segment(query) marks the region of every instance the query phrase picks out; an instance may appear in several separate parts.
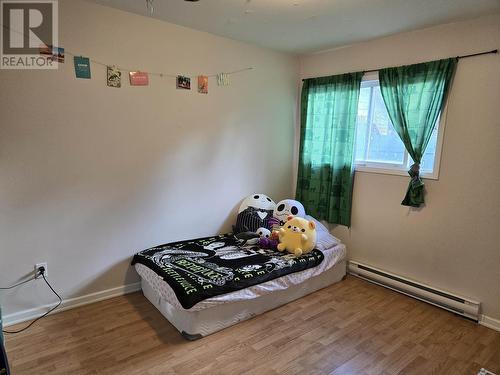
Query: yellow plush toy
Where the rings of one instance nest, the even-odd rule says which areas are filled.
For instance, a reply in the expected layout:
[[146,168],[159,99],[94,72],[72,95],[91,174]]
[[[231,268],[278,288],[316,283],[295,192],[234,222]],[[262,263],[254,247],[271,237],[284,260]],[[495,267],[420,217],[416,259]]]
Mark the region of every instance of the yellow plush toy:
[[314,221],[309,221],[303,218],[297,217],[289,216],[287,222],[278,230],[279,242],[277,248],[280,252],[285,250],[298,256],[300,256],[313,250],[316,244],[316,230]]

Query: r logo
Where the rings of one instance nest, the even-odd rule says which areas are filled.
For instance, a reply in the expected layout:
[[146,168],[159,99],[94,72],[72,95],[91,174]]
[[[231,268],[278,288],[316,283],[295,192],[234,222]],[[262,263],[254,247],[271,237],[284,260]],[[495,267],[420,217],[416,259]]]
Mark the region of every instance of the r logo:
[[42,64],[42,60],[37,61],[40,57],[39,53],[42,48],[51,48],[58,45],[57,22],[57,0],[33,0],[29,1],[25,0],[1,0],[1,18],[2,22],[1,37],[1,57],[2,55],[1,67],[7,69],[46,69],[57,68],[57,64]]

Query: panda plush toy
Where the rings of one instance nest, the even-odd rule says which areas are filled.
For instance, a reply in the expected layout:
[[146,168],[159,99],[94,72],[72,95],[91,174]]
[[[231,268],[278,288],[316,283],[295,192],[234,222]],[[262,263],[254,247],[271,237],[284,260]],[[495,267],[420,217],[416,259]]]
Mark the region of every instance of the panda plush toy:
[[234,233],[237,234],[243,232],[255,232],[261,227],[269,229],[271,228],[269,221],[273,216],[273,212],[276,204],[273,200],[266,195],[261,193],[249,196],[243,200],[239,208],[236,224],[233,229]]
[[295,200],[290,199],[286,199],[277,203],[274,209],[273,214],[273,218],[270,220],[271,228],[274,231],[279,230],[282,225],[287,221],[289,216],[304,218],[306,214],[304,206],[299,202]]

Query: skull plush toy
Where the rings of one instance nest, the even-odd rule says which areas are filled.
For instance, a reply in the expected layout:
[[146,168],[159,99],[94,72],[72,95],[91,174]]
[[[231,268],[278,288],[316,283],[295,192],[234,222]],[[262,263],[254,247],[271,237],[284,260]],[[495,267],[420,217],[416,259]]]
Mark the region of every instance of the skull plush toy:
[[256,232],[260,237],[261,238],[269,238],[271,235],[271,231],[269,229],[261,227],[262,228],[258,228]]
[[290,199],[286,199],[279,202],[274,209],[273,214],[273,218],[271,219],[272,229],[277,231],[286,222],[288,217],[292,216],[304,218],[305,216],[305,209],[303,205],[299,202],[295,200]]
[[275,206],[275,202],[265,194],[253,194],[243,200],[239,208],[236,224],[234,227],[234,232],[237,233],[248,231],[254,232],[261,227],[270,229],[269,221],[272,217]]
[[239,208],[238,213],[240,213],[249,207],[256,208],[262,210],[273,210],[277,204],[270,198],[264,194],[255,194],[245,198],[242,202]]

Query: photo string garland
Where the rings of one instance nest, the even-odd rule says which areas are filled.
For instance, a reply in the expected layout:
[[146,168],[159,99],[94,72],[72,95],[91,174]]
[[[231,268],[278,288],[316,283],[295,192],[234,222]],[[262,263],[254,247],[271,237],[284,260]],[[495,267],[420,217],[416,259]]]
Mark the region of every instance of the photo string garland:
[[[168,77],[176,79],[178,88],[190,89],[190,86],[186,87],[184,81],[189,80],[190,75],[176,74],[172,74],[160,72],[153,72],[136,69],[131,69],[120,65],[112,64],[108,64],[93,58],[87,57],[89,62],[88,68],[90,71],[90,62],[99,65],[106,67],[108,71],[112,70],[115,74],[123,72],[127,72],[130,74],[146,74],[149,76],[154,76],[162,78]],[[205,75],[200,74],[195,76],[199,77],[215,78],[218,86],[227,86],[230,84],[229,77],[231,75],[253,70],[255,67],[247,67],[241,69],[213,74]],[[65,50],[64,53],[77,59],[83,58],[83,55],[75,53]],[[202,88],[199,87],[199,93],[207,93],[207,87],[205,86]],[[144,84],[138,83],[133,85],[148,85],[148,81]],[[184,82],[179,88],[179,80]],[[116,88],[121,86],[112,86]],[[206,80],[204,80],[205,84],[207,84]]]
[[[172,74],[160,72],[151,72],[147,71],[130,69],[116,64],[108,64],[98,60],[68,51],[63,48],[54,46],[46,46],[39,48],[42,56],[42,50],[52,50],[52,56],[46,56],[46,58],[59,63],[64,63],[66,54],[74,58],[75,74],[76,78],[91,79],[90,63],[96,64],[106,67],[107,71],[107,78],[108,86],[117,88],[121,87],[121,72],[128,72],[130,77],[130,85],[138,85],[140,86],[149,85],[149,76],[157,76],[161,78],[168,77],[176,79],[177,84],[177,88],[190,89],[190,75]],[[253,70],[255,67],[248,67],[230,71],[207,75],[197,75],[198,79],[198,93],[208,93],[208,78],[215,78],[218,86],[227,86],[230,84],[229,77],[231,75]],[[4,29],[23,35],[21,32],[2,25]]]

